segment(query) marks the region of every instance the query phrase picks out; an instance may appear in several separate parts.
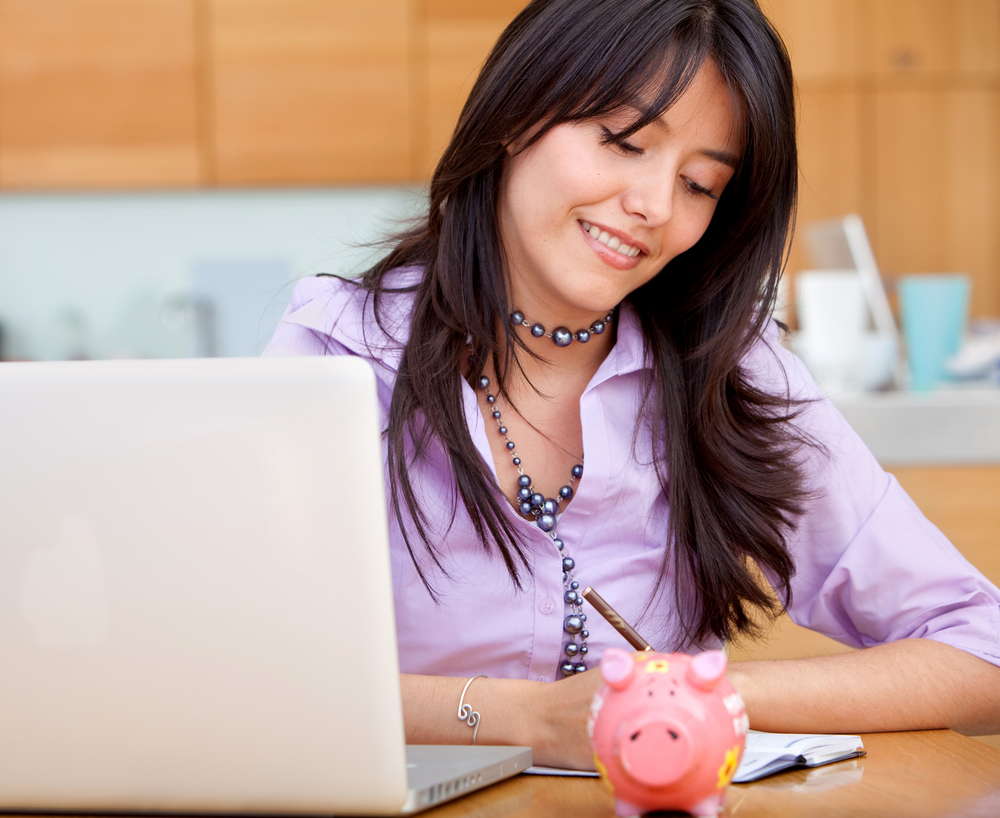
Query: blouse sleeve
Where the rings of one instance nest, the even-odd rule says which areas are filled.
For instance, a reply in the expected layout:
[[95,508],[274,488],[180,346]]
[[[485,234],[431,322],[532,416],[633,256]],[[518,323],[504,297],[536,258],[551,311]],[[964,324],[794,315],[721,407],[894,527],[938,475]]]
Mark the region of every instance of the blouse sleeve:
[[975,569],[920,511],[892,475],[885,472],[836,408],[824,397],[800,361],[778,343],[776,326],[748,357],[746,370],[772,390],[810,401],[802,407],[797,424],[818,445],[809,448],[804,461],[808,491],[807,509],[789,540],[796,568],[789,614],[795,622],[854,647],[868,647],[905,638],[920,637],[945,642],[1000,666],[1000,590]]

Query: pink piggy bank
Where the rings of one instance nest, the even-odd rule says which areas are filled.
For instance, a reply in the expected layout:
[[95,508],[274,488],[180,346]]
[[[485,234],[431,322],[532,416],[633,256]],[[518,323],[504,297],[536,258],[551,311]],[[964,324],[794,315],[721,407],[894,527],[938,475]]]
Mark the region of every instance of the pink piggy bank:
[[722,651],[708,651],[695,656],[649,652],[632,653],[609,647],[600,658],[600,672],[605,683],[593,699],[588,729],[597,770],[615,796],[618,816],[631,816],[654,810],[681,810],[697,816],[715,816],[723,804],[725,791],[742,758],[748,726],[743,700],[724,676],[728,661]]

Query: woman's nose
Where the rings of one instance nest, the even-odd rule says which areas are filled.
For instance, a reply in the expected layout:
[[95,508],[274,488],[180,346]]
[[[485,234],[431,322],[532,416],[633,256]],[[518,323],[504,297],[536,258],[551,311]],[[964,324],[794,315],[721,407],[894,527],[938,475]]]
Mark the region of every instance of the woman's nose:
[[628,213],[641,219],[651,227],[668,222],[673,214],[676,191],[675,174],[658,173],[650,171],[637,176],[623,194],[622,199],[623,206]]

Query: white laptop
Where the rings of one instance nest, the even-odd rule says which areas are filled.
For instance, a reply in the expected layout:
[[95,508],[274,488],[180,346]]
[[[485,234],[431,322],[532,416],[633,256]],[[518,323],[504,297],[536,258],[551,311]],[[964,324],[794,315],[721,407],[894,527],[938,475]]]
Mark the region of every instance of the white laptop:
[[[425,808],[522,771],[532,763],[528,748],[408,748],[404,746],[378,414],[373,372],[359,359],[337,358],[0,363],[0,810],[226,812],[385,815]],[[428,752],[439,779],[418,781],[407,750]]]

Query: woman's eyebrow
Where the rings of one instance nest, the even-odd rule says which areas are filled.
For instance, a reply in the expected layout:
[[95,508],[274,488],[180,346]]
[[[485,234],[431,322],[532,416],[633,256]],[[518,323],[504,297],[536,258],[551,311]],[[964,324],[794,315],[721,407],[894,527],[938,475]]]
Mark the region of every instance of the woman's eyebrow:
[[[731,151],[708,148],[697,151],[699,154],[729,167],[734,171],[738,170],[741,159],[739,155]],[[661,117],[652,121],[651,124],[669,133],[670,127]]]
[[731,152],[722,150],[704,149],[698,153],[729,167],[734,171],[738,170],[740,157]]

